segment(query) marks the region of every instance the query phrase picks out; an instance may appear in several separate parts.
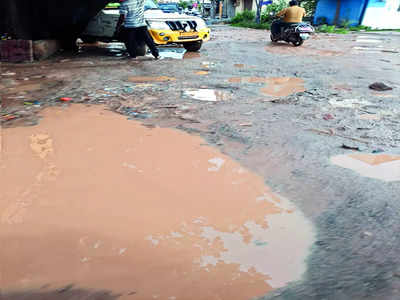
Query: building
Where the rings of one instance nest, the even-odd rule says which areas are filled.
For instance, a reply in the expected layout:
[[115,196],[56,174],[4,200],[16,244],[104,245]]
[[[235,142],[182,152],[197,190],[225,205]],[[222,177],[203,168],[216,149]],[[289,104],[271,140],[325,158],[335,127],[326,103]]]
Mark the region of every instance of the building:
[[330,25],[334,24],[339,25],[346,23],[352,26],[361,25],[369,26],[375,29],[400,29],[400,0],[319,0],[314,17],[314,22],[317,24],[325,23]]

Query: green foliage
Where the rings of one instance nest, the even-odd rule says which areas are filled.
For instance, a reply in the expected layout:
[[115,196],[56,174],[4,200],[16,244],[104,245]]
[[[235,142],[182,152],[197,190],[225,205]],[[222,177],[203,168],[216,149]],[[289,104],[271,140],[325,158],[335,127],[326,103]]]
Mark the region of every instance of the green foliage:
[[273,17],[280,11],[288,6],[287,1],[283,0],[277,0],[279,1],[274,1],[273,3],[266,6],[261,15],[261,23],[264,23],[271,22]]
[[115,8],[113,9],[118,8],[120,7],[120,3],[110,2],[112,3],[107,4],[106,8]]
[[347,20],[342,20],[340,24],[340,27],[345,28],[349,28],[351,23],[351,21],[346,19]]
[[349,30],[345,28],[339,28],[334,25],[328,25],[324,24],[320,26],[317,29],[318,32],[329,33],[335,33],[344,34],[349,32]]
[[270,24],[268,23],[263,23],[257,24],[256,22],[252,21],[251,22],[247,21],[243,21],[241,22],[232,24],[232,26],[237,27],[243,27],[247,28],[260,29],[269,30],[270,28]]
[[368,26],[360,25],[356,26],[353,26],[348,29],[351,31],[372,31],[372,28]]
[[317,30],[319,32],[330,33],[334,33],[345,34],[350,32],[367,31],[374,31],[371,27],[365,26],[364,25],[352,26],[348,25],[352,22],[346,21],[345,21],[341,23],[341,27],[338,27],[334,25],[330,25],[324,24],[318,27]]
[[245,11],[237,13],[231,20],[232,25],[233,24],[246,23],[251,23],[255,18],[255,12],[253,11],[245,10]]
[[180,0],[179,2],[179,6],[183,8],[184,9],[188,8],[189,4],[189,2],[188,1],[184,1]]
[[313,15],[314,15],[316,8],[318,0],[304,0],[306,1],[301,1],[301,6],[305,9],[308,16]]
[[266,5],[264,10],[260,18],[265,20],[265,22],[270,21],[271,21],[271,17],[274,16],[283,9],[287,7],[288,5],[287,1],[283,0],[277,0],[279,1],[274,1],[272,4]]

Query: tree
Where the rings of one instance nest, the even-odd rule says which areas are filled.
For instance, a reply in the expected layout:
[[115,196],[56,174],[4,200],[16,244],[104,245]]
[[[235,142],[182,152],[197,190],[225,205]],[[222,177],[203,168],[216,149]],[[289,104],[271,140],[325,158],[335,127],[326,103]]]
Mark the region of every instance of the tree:
[[256,6],[256,23],[259,24],[260,24],[261,20],[261,12],[262,8],[263,0],[255,0]]
[[336,6],[336,10],[334,19],[334,23],[335,25],[339,25],[340,10],[341,8],[341,0],[337,0]]
[[308,16],[309,15],[314,15],[316,8],[318,0],[305,0],[300,2],[302,7],[306,10]]

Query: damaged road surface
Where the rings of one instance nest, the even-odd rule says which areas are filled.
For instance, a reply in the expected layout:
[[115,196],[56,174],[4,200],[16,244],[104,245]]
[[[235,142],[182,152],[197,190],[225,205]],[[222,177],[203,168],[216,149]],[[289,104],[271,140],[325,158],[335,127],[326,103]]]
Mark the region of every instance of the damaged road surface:
[[271,44],[268,31],[214,26],[212,38],[199,52],[186,52],[166,47],[164,59],[156,61],[148,57],[127,60],[121,50],[106,44],[83,45],[77,54],[62,52],[45,61],[28,64],[0,64],[1,131],[0,196],[0,300],[144,299],[185,300],[189,299],[338,300],[400,300],[400,122],[400,59],[399,55],[400,35],[394,32],[315,35],[299,48],[282,43]]
[[275,194],[264,184],[262,179],[217,150],[205,145],[203,140],[175,130],[158,128],[149,129],[97,106],[76,105],[66,108],[51,108],[43,111],[43,119],[38,126],[4,130],[3,138],[7,141],[3,150],[1,181],[3,185],[0,203],[1,225],[0,239],[2,246],[1,256],[3,297],[23,289],[29,297],[30,290],[42,292],[62,288],[70,284],[77,288],[105,289],[120,295],[120,299],[130,299],[133,291],[136,299],[190,299],[195,294],[197,299],[244,299],[262,295],[273,288],[281,287],[291,281],[299,279],[305,270],[304,261],[314,237],[311,225],[294,205]]

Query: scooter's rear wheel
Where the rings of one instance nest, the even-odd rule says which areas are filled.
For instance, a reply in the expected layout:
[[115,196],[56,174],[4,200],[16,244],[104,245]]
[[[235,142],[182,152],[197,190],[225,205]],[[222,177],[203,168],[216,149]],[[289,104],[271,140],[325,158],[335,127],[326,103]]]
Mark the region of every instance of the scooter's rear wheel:
[[296,47],[300,46],[302,45],[304,41],[303,39],[299,37],[297,40],[292,42],[292,44]]

